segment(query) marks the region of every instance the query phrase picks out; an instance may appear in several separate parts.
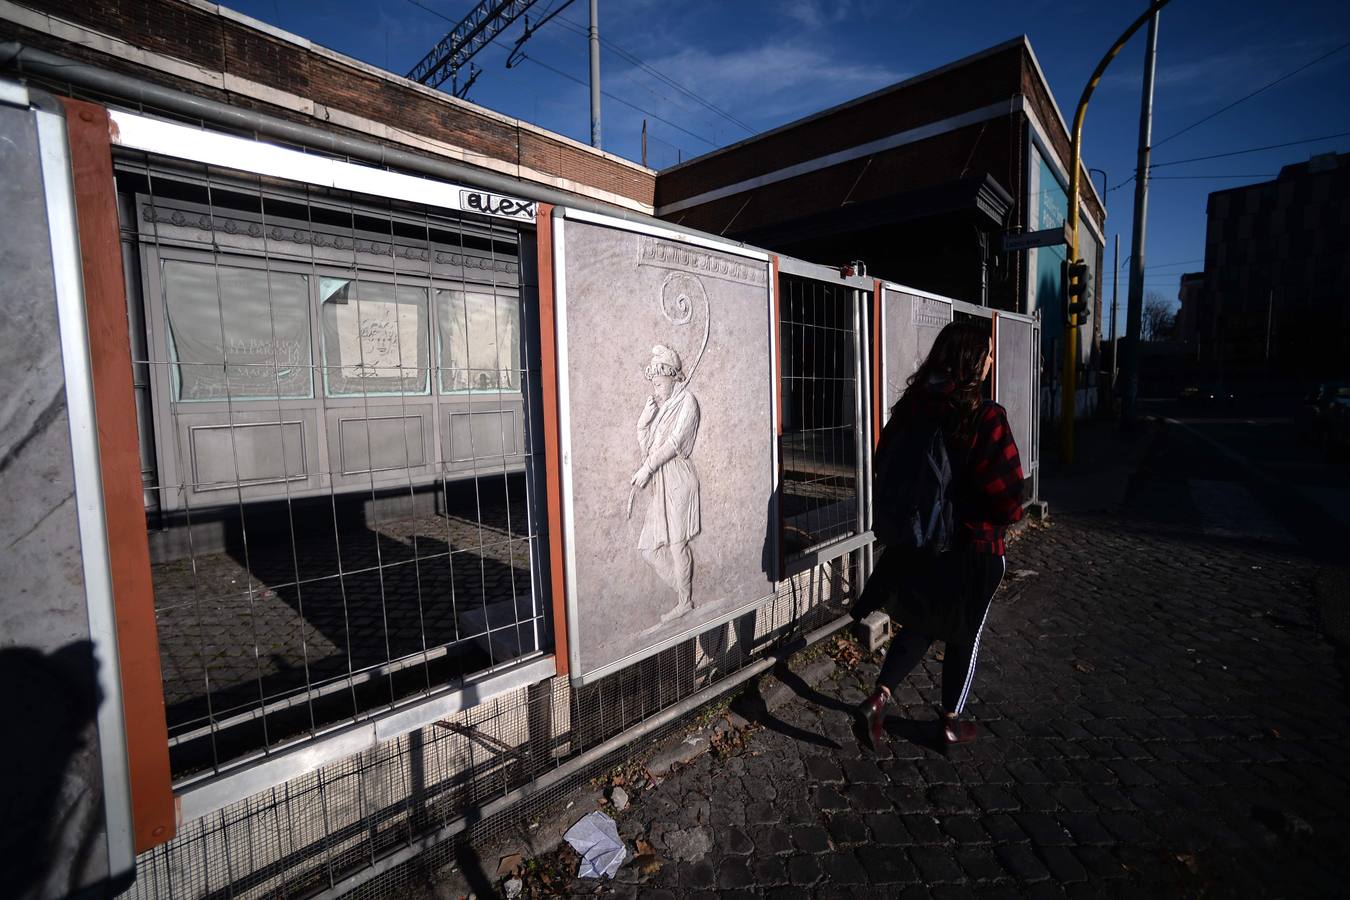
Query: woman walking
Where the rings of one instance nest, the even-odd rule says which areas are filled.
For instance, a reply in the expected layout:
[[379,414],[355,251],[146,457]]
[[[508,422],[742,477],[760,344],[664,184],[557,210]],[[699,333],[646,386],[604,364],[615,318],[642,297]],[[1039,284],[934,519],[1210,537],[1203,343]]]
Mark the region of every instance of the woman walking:
[[940,427],[952,471],[946,495],[951,504],[954,533],[951,547],[943,552],[904,546],[889,547],[881,556],[853,614],[858,618],[882,607],[903,626],[889,646],[872,696],[861,709],[874,750],[879,750],[887,702],[937,638],[946,641],[942,678],[941,740],[947,745],[972,741],[977,733],[973,722],[961,720],[975,672],[982,629],[993,596],[1005,572],[1004,532],[1022,517],[1023,476],[1018,453],[1003,406],[983,399],[982,387],[994,364],[990,328],[971,322],[954,322],[943,328],[924,362],[909,380],[907,389],[894,407],[878,444],[878,458],[909,429]]

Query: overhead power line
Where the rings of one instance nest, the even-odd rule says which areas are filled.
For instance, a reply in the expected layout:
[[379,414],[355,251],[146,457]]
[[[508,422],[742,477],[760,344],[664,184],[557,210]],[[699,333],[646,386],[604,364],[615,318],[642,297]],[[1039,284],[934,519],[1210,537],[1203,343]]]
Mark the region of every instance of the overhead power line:
[[[646,62],[636,55],[601,35],[599,43],[631,64],[679,92],[683,95],[749,133],[754,134],[756,129],[712,103]],[[588,34],[585,28],[564,17],[558,17],[558,23],[575,33],[584,35]]]
[[[675,123],[609,92],[602,89],[602,95],[621,104],[651,117],[687,135],[703,142],[712,147],[718,146],[714,141],[680,126]],[[521,55],[524,60],[546,69],[560,76],[583,86],[587,86],[587,82],[562,70],[527,55]]]
[[[650,117],[712,147],[718,146],[716,142],[685,128],[654,112],[615,95],[610,92],[602,90],[602,95],[627,107]],[[579,78],[523,53],[516,53],[517,57],[547,70],[554,74],[585,87],[588,83]],[[409,3],[448,22],[454,23],[456,21],[417,0],[405,0]],[[513,53],[513,48],[508,48],[495,38],[488,43],[497,49],[509,54]]]
[[1151,270],[1170,268],[1184,267],[1192,265],[1199,262],[1204,262],[1203,258],[1198,258],[1184,261],[1161,263],[1148,263],[1147,268]]
[[[1201,175],[1150,175],[1148,180],[1215,180],[1253,178],[1270,179],[1278,177],[1278,173],[1216,173]],[[1111,192],[1130,184],[1134,179],[1134,175],[1119,184],[1111,187],[1107,193]]]
[[1185,159],[1152,164],[1149,169],[1178,165],[1200,161],[1204,161],[1294,146],[1350,136],[1350,132],[1341,132],[1339,133],[1270,145]]
[[1188,131],[1210,120],[1240,104],[1262,93],[1280,83],[1320,62],[1333,56],[1350,47],[1350,40],[1330,51],[1269,82],[1253,91],[1158,141],[1151,145],[1154,149]]

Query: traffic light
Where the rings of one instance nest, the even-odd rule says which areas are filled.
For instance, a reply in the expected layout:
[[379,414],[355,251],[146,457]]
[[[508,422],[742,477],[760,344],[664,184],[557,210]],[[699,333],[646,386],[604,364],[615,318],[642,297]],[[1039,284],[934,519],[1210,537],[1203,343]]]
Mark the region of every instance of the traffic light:
[[1066,322],[1073,323],[1073,316],[1078,315],[1078,325],[1085,324],[1088,313],[1087,295],[1089,283],[1088,266],[1082,259],[1063,263],[1064,280],[1066,287]]

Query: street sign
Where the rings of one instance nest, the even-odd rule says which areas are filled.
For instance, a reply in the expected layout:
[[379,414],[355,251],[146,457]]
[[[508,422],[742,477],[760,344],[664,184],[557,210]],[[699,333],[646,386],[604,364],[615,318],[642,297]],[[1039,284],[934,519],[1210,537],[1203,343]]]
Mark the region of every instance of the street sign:
[[1068,244],[1068,237],[1067,224],[1060,227],[1018,234],[1004,234],[1003,239],[1003,248],[1005,252],[1020,251],[1038,247]]

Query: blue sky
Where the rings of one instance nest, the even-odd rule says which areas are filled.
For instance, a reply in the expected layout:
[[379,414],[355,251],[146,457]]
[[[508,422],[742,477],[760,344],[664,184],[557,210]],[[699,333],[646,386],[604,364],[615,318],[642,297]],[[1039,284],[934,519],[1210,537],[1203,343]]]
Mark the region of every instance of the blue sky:
[[[1027,34],[1067,118],[1098,59],[1146,2],[920,2],[916,0],[790,0],[779,2],[600,0],[601,35],[618,48],[602,52],[602,85],[609,94],[602,106],[604,149],[638,160],[641,122],[648,118],[650,165],[662,168],[930,69],[1021,34]],[[1146,287],[1174,300],[1180,273],[1203,268],[1206,197],[1212,191],[1262,180],[1316,152],[1350,151],[1350,47],[1170,140],[1169,136],[1287,73],[1350,42],[1350,4],[1328,0],[1259,3],[1249,0],[1176,0],[1162,13],[1154,122],[1155,164],[1339,134],[1308,144],[1158,168],[1150,192]],[[504,63],[523,26],[518,21],[475,59],[483,70],[468,99],[579,140],[589,141],[587,0],[578,0],[523,45],[527,60],[508,70]],[[375,65],[405,74],[474,3],[467,0],[315,0],[234,0],[225,5]],[[1144,39],[1142,29],[1109,69],[1088,110],[1084,136],[1086,165],[1106,170],[1114,186],[1134,173]],[[1112,235],[1121,234],[1121,260],[1130,252],[1133,185],[1108,192],[1107,255],[1102,295],[1109,302]],[[704,104],[633,63],[634,57],[702,100]],[[530,15],[534,20],[563,0],[541,0]],[[1122,268],[1120,287],[1122,329],[1127,268]]]

